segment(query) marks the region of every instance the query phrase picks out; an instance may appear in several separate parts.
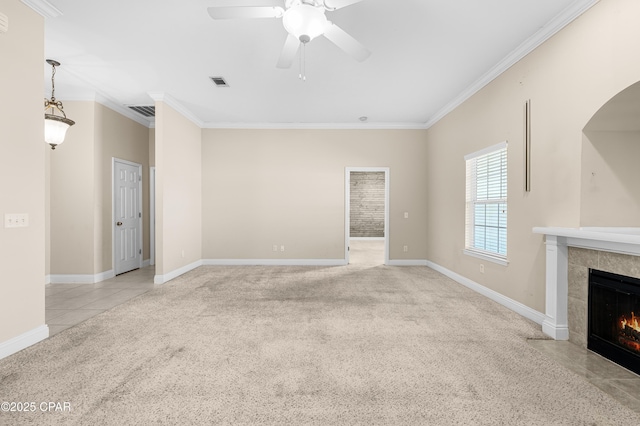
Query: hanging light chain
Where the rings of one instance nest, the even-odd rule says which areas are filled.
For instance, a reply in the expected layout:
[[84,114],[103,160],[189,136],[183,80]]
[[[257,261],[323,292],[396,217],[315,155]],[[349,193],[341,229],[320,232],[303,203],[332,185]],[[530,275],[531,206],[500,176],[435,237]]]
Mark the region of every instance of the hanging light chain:
[[54,79],[56,72],[56,68],[55,64],[52,64],[52,73],[51,80],[52,84],[51,101],[55,103],[55,79]]
[[63,109],[63,105],[61,101],[56,101],[55,96],[55,84],[56,64],[51,62],[52,70],[52,74],[51,78],[52,86],[51,99],[44,99],[45,110],[49,108],[54,109],[58,109],[63,115],[66,119],[66,115]]

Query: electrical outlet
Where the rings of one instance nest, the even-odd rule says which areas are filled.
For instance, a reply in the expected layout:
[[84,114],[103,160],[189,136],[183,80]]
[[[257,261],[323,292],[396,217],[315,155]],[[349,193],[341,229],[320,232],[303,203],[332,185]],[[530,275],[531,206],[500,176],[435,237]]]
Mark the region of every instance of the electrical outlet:
[[278,250],[278,246],[274,244],[272,247],[272,251],[274,252],[277,252]]
[[285,251],[285,246],[283,245],[280,246],[280,251],[283,252]]
[[184,248],[181,253],[182,257],[184,258],[185,257],[185,253]]
[[484,268],[484,264],[480,264],[480,272],[483,273],[485,272]]
[[406,245],[403,246],[403,251],[406,252],[408,252],[408,246]]
[[4,224],[5,228],[28,227],[29,225],[29,217],[28,213],[24,213],[20,214],[4,214]]
[[409,218],[409,214],[408,212],[404,212],[404,218],[407,219]]

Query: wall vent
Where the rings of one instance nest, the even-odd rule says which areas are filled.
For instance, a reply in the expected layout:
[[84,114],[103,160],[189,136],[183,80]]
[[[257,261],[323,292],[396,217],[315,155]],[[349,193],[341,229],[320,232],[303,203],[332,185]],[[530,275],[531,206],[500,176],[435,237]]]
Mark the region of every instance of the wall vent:
[[155,117],[155,106],[128,106],[130,109],[146,117]]
[[0,34],[8,32],[8,28],[9,24],[8,17],[4,14],[0,12]]
[[229,87],[227,83],[223,77],[219,77],[210,77],[211,79],[217,87]]

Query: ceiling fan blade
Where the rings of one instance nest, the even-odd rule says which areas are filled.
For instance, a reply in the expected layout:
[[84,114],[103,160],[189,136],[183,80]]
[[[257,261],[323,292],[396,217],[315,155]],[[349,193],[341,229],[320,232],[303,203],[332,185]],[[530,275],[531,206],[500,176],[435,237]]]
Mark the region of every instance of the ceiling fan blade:
[[209,7],[207,10],[212,19],[216,19],[259,18],[277,18],[282,17],[284,13],[284,9],[280,7],[242,6],[236,7]]
[[324,0],[324,7],[329,11],[337,10],[353,4],[360,2],[364,0]]
[[299,47],[300,41],[294,36],[288,33],[288,36],[283,47],[281,54],[278,60],[277,67],[280,68],[290,68],[292,64]]
[[358,41],[335,24],[329,22],[325,31],[324,36],[344,51],[349,54],[357,60],[361,62],[368,58],[370,56],[371,52]]

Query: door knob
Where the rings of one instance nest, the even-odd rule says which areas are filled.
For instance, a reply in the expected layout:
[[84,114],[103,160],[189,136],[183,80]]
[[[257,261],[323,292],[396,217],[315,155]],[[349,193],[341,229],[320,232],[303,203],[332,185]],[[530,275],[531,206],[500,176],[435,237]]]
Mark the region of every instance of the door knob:
[[118,226],[122,226],[123,223],[121,222],[117,222],[116,225]]

